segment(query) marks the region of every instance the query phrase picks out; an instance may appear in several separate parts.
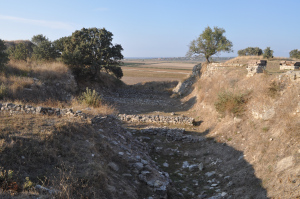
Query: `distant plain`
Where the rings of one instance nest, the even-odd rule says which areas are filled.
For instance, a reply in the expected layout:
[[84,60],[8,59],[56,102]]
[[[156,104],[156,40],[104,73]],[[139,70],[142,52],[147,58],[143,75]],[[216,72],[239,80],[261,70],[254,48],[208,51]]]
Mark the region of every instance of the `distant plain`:
[[197,64],[197,62],[172,61],[162,61],[158,59],[151,59],[147,60],[139,59],[133,59],[131,60],[123,60],[124,63],[122,67],[123,73],[124,75],[121,80],[127,84],[131,85],[139,83],[154,81],[180,81],[186,78],[191,74],[193,66]]

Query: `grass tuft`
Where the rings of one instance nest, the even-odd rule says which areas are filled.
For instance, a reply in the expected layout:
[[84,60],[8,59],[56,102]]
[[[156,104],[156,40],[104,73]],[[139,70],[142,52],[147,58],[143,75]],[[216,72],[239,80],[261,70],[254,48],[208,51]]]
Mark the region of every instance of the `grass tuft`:
[[229,113],[235,116],[239,116],[243,114],[245,111],[245,106],[247,101],[246,96],[246,94],[236,94],[229,91],[224,91],[218,94],[218,98],[215,104],[214,104],[217,111],[224,117],[227,114],[225,113]]
[[79,98],[79,101],[86,104],[86,105],[91,106],[96,108],[100,106],[101,104],[102,99],[101,98],[99,94],[98,96],[98,94],[94,89],[93,91],[87,87],[86,90],[86,92],[83,92]]
[[2,83],[0,86],[0,99],[4,99],[2,98],[6,97],[7,93],[7,89],[5,85]]

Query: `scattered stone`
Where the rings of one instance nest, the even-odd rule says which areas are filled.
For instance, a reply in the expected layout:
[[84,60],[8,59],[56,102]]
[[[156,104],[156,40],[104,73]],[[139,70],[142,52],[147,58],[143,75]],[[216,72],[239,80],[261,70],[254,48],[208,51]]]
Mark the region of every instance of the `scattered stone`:
[[205,173],[206,176],[209,177],[213,176],[216,172],[214,171],[210,172]]
[[198,168],[201,172],[204,168],[203,163],[202,162],[198,165]]
[[120,170],[119,169],[118,165],[113,162],[109,162],[111,163],[108,163],[108,167],[114,171],[116,172]]
[[139,170],[142,170],[144,166],[143,163],[138,162],[134,164],[134,167]]
[[188,125],[193,126],[194,122],[194,118],[192,118],[184,116],[178,116],[172,117],[168,116],[156,115],[133,115],[119,114],[118,116],[120,120],[128,122],[139,122],[154,123],[158,123],[177,124],[184,124]]
[[148,163],[148,161],[146,160],[141,159],[141,163],[145,165],[149,164]]
[[183,168],[188,168],[189,166],[189,165],[188,161],[184,161],[182,167]]
[[189,171],[193,172],[198,170],[199,169],[197,164],[194,164],[189,166]]
[[166,163],[163,163],[164,168],[165,167],[169,167],[169,164],[165,162]]
[[221,195],[223,197],[227,196],[227,193],[226,192],[222,192]]
[[60,191],[54,189],[50,189],[42,186],[41,185],[37,185],[36,184],[35,189],[40,192],[45,192],[51,194],[49,195],[56,194],[60,193]]

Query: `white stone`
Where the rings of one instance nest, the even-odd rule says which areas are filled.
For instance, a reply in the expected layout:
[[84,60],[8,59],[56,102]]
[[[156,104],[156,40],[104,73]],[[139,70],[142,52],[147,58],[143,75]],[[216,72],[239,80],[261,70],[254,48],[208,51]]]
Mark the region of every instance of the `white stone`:
[[164,168],[165,167],[169,167],[169,164],[165,162],[166,163],[163,163]]

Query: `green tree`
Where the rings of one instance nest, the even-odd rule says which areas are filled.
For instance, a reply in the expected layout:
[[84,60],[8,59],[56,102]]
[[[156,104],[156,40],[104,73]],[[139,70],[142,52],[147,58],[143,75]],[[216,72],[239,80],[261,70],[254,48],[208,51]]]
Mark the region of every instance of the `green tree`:
[[221,28],[216,27],[215,26],[213,31],[209,26],[208,26],[203,32],[197,39],[192,41],[189,46],[189,50],[187,54],[187,56],[191,56],[197,54],[203,54],[206,59],[207,62],[210,62],[209,59],[211,56],[220,52],[233,52],[232,49],[232,42],[230,41],[224,36],[225,30]]
[[0,39],[0,71],[4,66],[9,60],[8,55],[6,52],[6,47],[3,40]]
[[62,58],[63,62],[69,66],[77,77],[86,77],[88,76],[93,78],[98,77],[101,70],[105,70],[107,73],[111,73],[120,79],[123,75],[122,69],[119,66],[123,57],[121,51],[123,50],[122,46],[118,44],[114,45],[112,43],[112,38],[113,34],[105,29],[90,28],[88,29],[84,28],[76,31],[64,42],[64,50],[62,54]]
[[290,58],[293,58],[300,59],[300,51],[297,49],[295,49],[289,52]]
[[244,49],[238,51],[238,56],[246,56],[246,50]]
[[41,34],[39,35],[33,36],[32,40],[31,40],[33,44],[34,44],[33,49],[32,57],[36,60],[49,61],[53,60],[59,56],[52,42],[47,38]]
[[67,43],[70,42],[70,38],[72,37],[68,36],[70,37],[63,37],[54,41],[53,44],[57,53],[60,55],[62,54],[64,50]]
[[261,50],[259,47],[249,47],[245,49],[243,49],[238,51],[238,55],[241,56],[259,56],[263,54],[262,48]]
[[27,61],[27,59],[30,55],[29,56],[29,52],[28,48],[25,43],[20,43],[14,46],[11,46],[8,50],[9,55],[10,59],[16,60],[20,60]]
[[267,58],[268,59],[273,57],[273,53],[274,51],[269,48],[271,47],[267,47],[264,51],[263,56],[263,58]]

